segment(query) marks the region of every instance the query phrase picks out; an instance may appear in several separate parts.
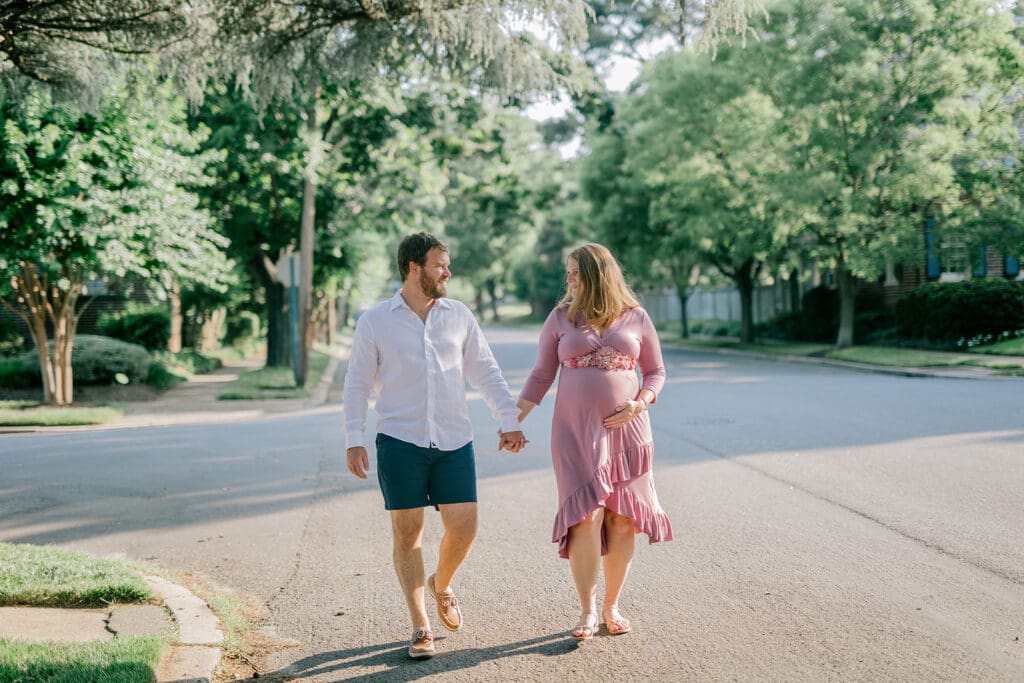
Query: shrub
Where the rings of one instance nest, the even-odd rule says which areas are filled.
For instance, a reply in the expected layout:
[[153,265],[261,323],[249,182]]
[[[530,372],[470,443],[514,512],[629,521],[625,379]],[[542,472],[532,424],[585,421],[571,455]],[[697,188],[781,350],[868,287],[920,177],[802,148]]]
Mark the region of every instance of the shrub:
[[154,360],[158,362],[171,372],[183,374],[205,374],[218,369],[224,365],[220,358],[208,356],[192,350],[185,350],[177,353],[161,352],[154,354]]
[[0,358],[0,389],[25,389],[42,387],[42,380],[37,361],[34,369],[25,363],[25,357]]
[[997,279],[973,279],[959,282],[939,283],[927,283],[907,293],[897,302],[896,313],[898,330],[902,336],[932,342],[946,342],[958,347],[970,346],[989,341],[1024,328],[1024,284]]
[[705,335],[719,337],[736,337],[740,336],[741,328],[741,321],[713,319],[697,319],[689,322],[689,329],[691,334]]
[[151,307],[139,308],[131,308],[113,313],[104,314],[97,325],[98,329],[103,335],[142,346],[151,351],[166,349],[170,336],[170,316],[167,311]]
[[[143,382],[149,374],[150,354],[142,346],[121,341],[107,337],[88,335],[76,335],[72,355],[72,369],[74,381],[80,384],[112,384],[115,380],[115,376],[120,373],[128,377],[130,382]],[[37,376],[40,372],[38,351],[34,349],[24,356],[24,363],[34,371]]]
[[11,320],[0,314],[0,357],[7,356],[15,356],[23,352],[24,340],[21,332],[18,328]]
[[[838,334],[840,299],[839,291],[822,286],[818,286],[809,290],[803,295],[801,311],[785,312],[758,326],[756,334],[771,338],[779,338],[791,341],[824,342],[834,342]],[[891,315],[884,309],[881,297],[867,289],[857,294],[855,301],[854,327],[855,341],[859,343],[881,337],[887,337],[894,324]]]
[[223,343],[229,345],[243,344],[247,341],[259,336],[261,327],[259,316],[255,313],[243,310],[235,313],[228,318],[226,325],[226,330]]

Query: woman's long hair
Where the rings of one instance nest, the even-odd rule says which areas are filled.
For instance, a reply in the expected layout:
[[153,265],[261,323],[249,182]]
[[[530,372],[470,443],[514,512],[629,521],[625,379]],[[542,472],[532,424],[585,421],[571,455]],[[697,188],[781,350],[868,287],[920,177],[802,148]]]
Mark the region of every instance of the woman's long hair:
[[566,293],[559,303],[559,307],[566,309],[567,318],[575,325],[585,322],[604,330],[625,311],[640,306],[635,294],[626,283],[620,266],[609,250],[601,244],[587,243],[573,250],[566,258],[576,260],[579,270],[577,293],[575,298],[567,287]]

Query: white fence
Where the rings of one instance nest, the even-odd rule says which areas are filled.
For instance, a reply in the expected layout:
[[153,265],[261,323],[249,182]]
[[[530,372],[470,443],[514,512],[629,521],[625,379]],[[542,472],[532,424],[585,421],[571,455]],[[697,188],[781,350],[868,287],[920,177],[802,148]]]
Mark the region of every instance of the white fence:
[[[688,320],[711,319],[741,321],[741,309],[739,292],[735,288],[721,287],[720,288],[698,289],[692,292],[687,303]],[[755,324],[769,320],[780,313],[792,310],[789,286],[788,281],[780,281],[775,284],[759,286],[755,289],[753,296],[753,320]],[[670,321],[678,321],[680,317],[680,300],[674,288],[639,293],[641,301],[655,323]]]

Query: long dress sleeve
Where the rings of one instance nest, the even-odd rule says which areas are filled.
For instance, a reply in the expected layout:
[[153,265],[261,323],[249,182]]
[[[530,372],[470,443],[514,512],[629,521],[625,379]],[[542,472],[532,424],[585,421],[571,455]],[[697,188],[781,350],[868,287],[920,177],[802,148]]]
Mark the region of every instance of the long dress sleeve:
[[644,310],[642,323],[640,352],[638,360],[643,380],[641,390],[646,389],[652,392],[656,398],[664,385],[666,376],[660,343],[655,327],[648,314]]
[[535,364],[520,393],[519,397],[535,404],[539,404],[555,380],[559,369],[558,344],[560,334],[559,330],[558,317],[559,310],[556,308],[549,314],[542,328],[538,346],[537,358]]

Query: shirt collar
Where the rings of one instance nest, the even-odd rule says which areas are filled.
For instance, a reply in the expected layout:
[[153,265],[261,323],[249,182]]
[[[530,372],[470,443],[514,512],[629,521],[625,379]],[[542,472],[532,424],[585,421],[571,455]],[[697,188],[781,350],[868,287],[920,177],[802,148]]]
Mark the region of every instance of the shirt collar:
[[[412,310],[405,301],[401,294],[401,290],[400,288],[390,300],[389,310],[393,311],[403,307]],[[450,309],[452,308],[452,303],[446,296],[435,300],[435,308]]]

